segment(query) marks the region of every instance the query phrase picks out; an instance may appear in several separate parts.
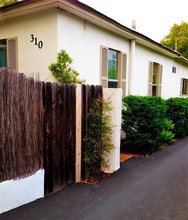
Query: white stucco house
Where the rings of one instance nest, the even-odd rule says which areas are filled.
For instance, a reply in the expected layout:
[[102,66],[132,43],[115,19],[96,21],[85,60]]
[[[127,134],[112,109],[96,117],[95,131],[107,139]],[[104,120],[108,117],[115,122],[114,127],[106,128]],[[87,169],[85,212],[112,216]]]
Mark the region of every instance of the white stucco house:
[[123,95],[157,95],[165,98],[183,96],[188,96],[188,60],[184,58],[177,52],[167,48],[143,35],[134,30],[128,28],[88,6],[76,0],[25,0],[0,9],[0,15],[1,19],[0,28],[0,66],[9,66],[14,68],[19,72],[29,75],[38,74],[40,79],[46,81],[55,81],[48,69],[48,67],[51,63],[56,61],[56,55],[61,49],[66,50],[74,62],[73,66],[80,74],[80,79],[85,79],[87,84],[101,84],[105,87],[117,87],[123,89]]
[[[143,35],[134,30],[128,28],[88,6],[76,0],[25,0],[6,7],[0,8],[0,67],[10,67],[29,76],[38,75],[40,80],[45,81],[55,81],[48,68],[51,63],[56,61],[57,54],[61,49],[66,50],[74,62],[72,67],[79,72],[81,79],[85,79],[87,84],[101,84],[106,88],[122,88],[123,92],[123,96],[131,94],[134,95],[157,95],[163,98],[184,96],[188,96],[188,60],[184,58],[177,52],[167,48]],[[4,212],[44,196],[44,170],[39,170],[36,174],[24,179],[7,181],[0,183],[0,213]],[[113,95],[113,99],[117,117],[113,117],[113,120],[118,119],[119,127],[114,128],[120,131],[121,119],[121,89],[118,103]],[[119,168],[119,148],[113,155],[114,166]],[[120,135],[116,135],[116,140],[119,144]]]

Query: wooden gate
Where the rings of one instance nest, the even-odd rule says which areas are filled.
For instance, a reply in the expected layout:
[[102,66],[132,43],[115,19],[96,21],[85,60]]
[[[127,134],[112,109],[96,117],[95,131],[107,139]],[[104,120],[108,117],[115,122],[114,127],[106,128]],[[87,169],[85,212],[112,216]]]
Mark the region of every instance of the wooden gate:
[[66,85],[53,83],[53,84],[47,82],[44,86],[44,150],[44,158],[45,180],[45,196],[51,193],[59,190],[68,184],[75,182],[75,122],[76,102],[75,98],[76,86],[74,85]]
[[[68,85],[53,83],[45,83],[44,86],[44,131],[44,158],[45,180],[45,195],[52,193],[59,190],[67,185],[75,182],[76,162],[75,160],[76,156],[76,99],[76,85]],[[85,144],[84,139],[86,132],[88,124],[87,118],[87,114],[92,103],[92,100],[97,98],[102,95],[102,86],[96,86],[82,85],[81,90],[82,96],[80,97],[81,107],[82,120],[81,125],[82,134],[81,151],[82,152],[81,159],[81,178],[84,179],[85,177],[85,170],[84,157],[83,153]]]

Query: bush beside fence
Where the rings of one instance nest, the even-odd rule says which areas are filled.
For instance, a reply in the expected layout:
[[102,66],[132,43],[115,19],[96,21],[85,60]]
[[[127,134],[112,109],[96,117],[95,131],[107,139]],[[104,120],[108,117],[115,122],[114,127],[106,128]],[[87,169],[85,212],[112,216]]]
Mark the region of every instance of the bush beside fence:
[[158,149],[160,145],[160,137],[161,133],[164,128],[164,124],[166,109],[165,101],[159,97],[150,97],[132,96],[128,96],[122,99],[126,109],[122,113],[123,121],[122,128],[126,135],[126,144],[131,147],[137,151],[145,153],[152,152]]
[[127,149],[136,153],[150,153],[159,149],[161,145],[168,144],[172,142],[174,137],[179,138],[183,137],[188,134],[188,99],[184,98],[173,98],[166,100],[159,97],[137,96],[128,96],[123,98],[123,102],[126,109],[122,111],[122,130],[126,133],[126,138],[122,141],[122,145],[126,145]]

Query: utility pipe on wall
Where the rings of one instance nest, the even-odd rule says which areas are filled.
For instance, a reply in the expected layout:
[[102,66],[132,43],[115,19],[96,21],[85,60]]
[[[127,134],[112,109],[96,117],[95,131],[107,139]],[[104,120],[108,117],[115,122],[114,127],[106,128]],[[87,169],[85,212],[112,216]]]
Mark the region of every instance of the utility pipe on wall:
[[136,41],[137,40],[133,39],[131,40],[130,41],[130,52],[129,63],[129,67],[128,82],[128,93],[127,93],[128,95],[132,94],[132,89],[131,91],[132,86],[131,86],[133,74],[134,74],[134,70],[135,62],[134,63],[135,59],[135,47]]

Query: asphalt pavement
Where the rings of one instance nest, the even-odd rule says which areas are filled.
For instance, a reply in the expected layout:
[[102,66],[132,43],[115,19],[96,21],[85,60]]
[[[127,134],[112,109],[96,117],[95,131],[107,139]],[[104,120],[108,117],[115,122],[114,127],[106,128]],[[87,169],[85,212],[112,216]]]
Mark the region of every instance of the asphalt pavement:
[[132,158],[121,164],[121,168],[111,176],[103,180],[98,185],[89,185],[80,183],[71,185],[52,195],[7,212],[0,215],[0,220],[121,220],[188,220],[188,137],[186,137],[160,151],[154,153],[148,157]]

